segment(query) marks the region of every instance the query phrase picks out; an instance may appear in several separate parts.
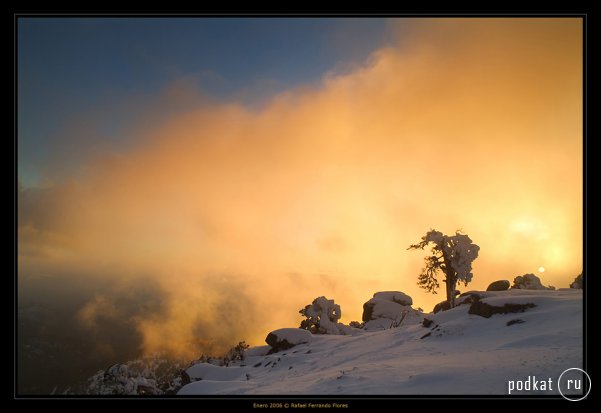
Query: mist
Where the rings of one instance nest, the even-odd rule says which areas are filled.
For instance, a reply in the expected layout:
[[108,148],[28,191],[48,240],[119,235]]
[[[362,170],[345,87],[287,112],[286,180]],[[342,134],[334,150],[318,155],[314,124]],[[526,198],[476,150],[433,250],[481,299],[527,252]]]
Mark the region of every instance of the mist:
[[[405,250],[431,228],[451,233],[460,228],[481,248],[469,289],[483,289],[493,280],[513,278],[544,266],[543,283],[565,288],[582,269],[582,27],[577,19],[401,19],[390,24],[395,40],[372,53],[369,59],[356,67],[326,73],[319,82],[281,92],[259,106],[185,95],[188,102],[152,129],[154,107],[146,120],[135,111],[139,128],[131,128],[133,148],[98,152],[83,161],[81,170],[41,188],[19,188],[18,273],[20,306],[44,295],[57,308],[70,308],[64,321],[76,327],[72,334],[96,339],[90,353],[114,360],[162,351],[187,358],[224,351],[241,340],[259,346],[271,329],[299,325],[298,310],[322,294],[342,306],[342,321],[361,320],[362,305],[375,291],[400,290],[412,296],[416,305],[428,310],[444,296],[427,294],[416,285],[424,254]],[[70,160],[69,152],[52,161],[54,167]]]

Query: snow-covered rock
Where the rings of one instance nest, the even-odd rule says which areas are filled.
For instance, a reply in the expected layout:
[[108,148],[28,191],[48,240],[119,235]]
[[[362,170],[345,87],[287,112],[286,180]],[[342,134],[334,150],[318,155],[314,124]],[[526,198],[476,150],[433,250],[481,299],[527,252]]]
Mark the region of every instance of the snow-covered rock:
[[258,346],[250,348],[245,352],[245,357],[262,356],[266,355],[271,349],[271,346],[267,345],[263,346]]
[[421,312],[415,310],[410,306],[413,302],[411,297],[401,292],[395,291],[376,292],[373,297],[364,304],[362,319],[364,322],[364,329],[369,330],[378,330],[385,329],[397,326],[402,323],[417,321],[421,321]]
[[510,288],[515,289],[538,290],[555,290],[551,287],[545,287],[541,282],[540,278],[533,274],[526,274],[522,276],[515,277],[513,286]]
[[376,292],[373,297],[373,298],[397,303],[403,306],[412,306],[413,302],[412,298],[408,295],[402,292],[396,291],[386,291],[382,292]]
[[373,308],[371,308],[371,313],[368,321],[383,318],[394,320],[401,316],[403,312],[409,310],[411,306],[403,306],[391,301],[387,301],[379,299],[374,298],[366,303]]
[[229,380],[235,380],[245,375],[246,371],[243,367],[235,366],[223,367],[208,363],[198,363],[186,369],[186,372],[192,381],[203,380],[218,380],[222,381]]
[[270,332],[267,336],[265,340],[268,345],[272,348],[274,352],[287,349],[295,346],[296,345],[308,343],[312,341],[313,335],[307,330],[296,328],[283,328]]
[[392,291],[376,292],[372,298],[363,305],[364,312],[363,310],[362,320],[365,322],[379,318],[397,319],[413,302],[411,297],[401,292]]

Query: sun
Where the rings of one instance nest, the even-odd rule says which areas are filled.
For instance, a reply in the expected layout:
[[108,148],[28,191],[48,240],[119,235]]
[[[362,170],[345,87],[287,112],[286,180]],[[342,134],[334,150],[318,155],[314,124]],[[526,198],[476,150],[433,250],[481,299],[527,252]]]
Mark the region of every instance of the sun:
[[542,273],[545,272],[545,268],[542,266],[541,265],[538,269],[538,272]]

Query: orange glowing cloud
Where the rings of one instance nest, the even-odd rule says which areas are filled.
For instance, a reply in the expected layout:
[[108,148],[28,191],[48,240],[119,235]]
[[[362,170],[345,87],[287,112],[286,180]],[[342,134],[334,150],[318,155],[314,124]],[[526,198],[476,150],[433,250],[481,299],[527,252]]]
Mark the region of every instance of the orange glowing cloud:
[[[485,288],[493,279],[509,279],[544,266],[543,283],[565,287],[582,269],[582,27],[579,19],[409,19],[392,26],[399,41],[375,51],[367,63],[345,74],[329,73],[317,84],[279,94],[260,110],[234,102],[194,107],[138,138],[139,146],[124,154],[103,154],[88,163],[85,176],[47,191],[48,206],[29,207],[24,194],[19,206],[19,278],[53,268],[78,268],[83,277],[90,268],[106,277],[152,279],[159,283],[169,304],[163,313],[137,319],[146,351],[167,350],[181,354],[199,347],[215,349],[228,337],[227,328],[254,344],[259,344],[270,329],[299,324],[298,309],[322,294],[342,305],[343,321],[361,319],[362,304],[378,290],[401,290],[413,296],[415,304],[427,310],[443,296],[430,296],[416,286],[423,256],[405,249],[432,227],[448,233],[462,228],[481,248],[471,289]],[[100,301],[82,312],[86,318]]]

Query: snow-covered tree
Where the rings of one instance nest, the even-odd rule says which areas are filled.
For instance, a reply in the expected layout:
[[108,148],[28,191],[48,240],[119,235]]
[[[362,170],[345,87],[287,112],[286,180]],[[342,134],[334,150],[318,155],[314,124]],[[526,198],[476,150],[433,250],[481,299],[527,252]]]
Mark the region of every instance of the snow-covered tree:
[[335,304],[334,300],[328,300],[326,297],[322,296],[313,300],[312,304],[309,304],[298,312],[307,318],[300,323],[300,328],[308,330],[312,333],[317,334],[345,334],[348,327],[337,322],[341,317],[341,310],[339,305]]
[[472,262],[478,257],[479,245],[473,244],[469,236],[462,234],[458,230],[454,236],[445,235],[438,231],[432,229],[423,237],[421,242],[417,244],[412,245],[407,249],[424,249],[431,244],[431,255],[425,258],[426,265],[423,269],[418,280],[418,285],[430,292],[436,294],[436,290],[439,286],[436,274],[440,271],[445,275],[446,293],[450,308],[454,308],[455,294],[457,282],[463,282],[466,286],[472,279]]
[[229,366],[232,361],[236,361],[238,360],[243,361],[245,358],[245,352],[250,346],[243,341],[242,341],[228,351],[223,357],[223,361],[225,366]]
[[183,385],[182,376],[186,363],[165,358],[159,355],[116,364],[105,370],[101,370],[88,379],[87,385],[84,389],[76,391],[76,394],[80,393],[94,395],[150,395],[173,394]]

